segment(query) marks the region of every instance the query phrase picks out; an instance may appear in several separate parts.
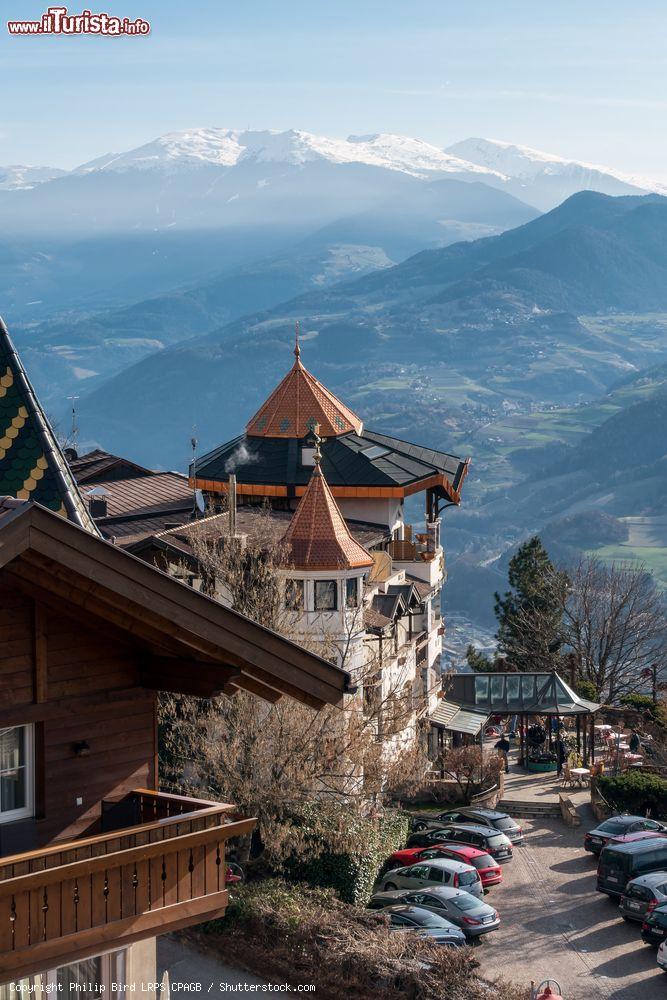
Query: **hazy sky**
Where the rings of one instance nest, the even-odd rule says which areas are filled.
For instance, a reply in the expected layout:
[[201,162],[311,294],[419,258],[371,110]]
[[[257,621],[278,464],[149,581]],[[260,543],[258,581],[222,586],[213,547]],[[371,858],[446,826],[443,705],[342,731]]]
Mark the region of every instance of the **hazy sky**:
[[[48,5],[27,0],[3,0],[0,39],[0,163],[34,163],[70,167],[108,151],[131,148],[165,132],[195,126],[295,128],[341,136],[380,131],[412,134],[441,146],[472,135],[500,138],[633,172],[667,179],[667,73],[666,66],[667,4],[662,0],[557,1],[533,0],[406,0],[234,0],[189,0],[183,4],[165,0],[89,0],[88,8],[151,21],[151,35],[126,39],[82,37],[9,37],[4,19],[38,17]],[[75,3],[69,12],[79,12],[85,4]]]

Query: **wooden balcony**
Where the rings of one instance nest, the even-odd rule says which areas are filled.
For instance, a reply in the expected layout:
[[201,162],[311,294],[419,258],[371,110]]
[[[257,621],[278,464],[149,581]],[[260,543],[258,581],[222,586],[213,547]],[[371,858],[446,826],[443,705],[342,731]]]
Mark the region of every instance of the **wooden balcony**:
[[[227,904],[225,841],[252,831],[256,820],[237,817],[234,806],[139,789],[106,809],[102,819],[108,830],[98,835],[0,859],[0,984],[37,970],[67,964],[109,949],[222,915]],[[132,816],[132,823],[117,829],[108,829],[123,814]]]

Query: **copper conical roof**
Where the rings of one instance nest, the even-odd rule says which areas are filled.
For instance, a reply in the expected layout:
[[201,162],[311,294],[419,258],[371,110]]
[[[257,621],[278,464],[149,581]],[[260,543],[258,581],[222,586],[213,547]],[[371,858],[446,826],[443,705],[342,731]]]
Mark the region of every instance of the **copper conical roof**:
[[331,492],[318,464],[314,470],[305,493],[302,497],[283,540],[286,563],[297,569],[310,570],[337,570],[370,567],[374,563],[368,551],[353,538]]
[[363,430],[363,422],[305,368],[300,359],[300,349],[297,341],[295,349],[295,361],[291,369],[246,426],[247,436],[277,438],[305,438],[318,423],[322,436],[326,438],[353,432],[361,434]]

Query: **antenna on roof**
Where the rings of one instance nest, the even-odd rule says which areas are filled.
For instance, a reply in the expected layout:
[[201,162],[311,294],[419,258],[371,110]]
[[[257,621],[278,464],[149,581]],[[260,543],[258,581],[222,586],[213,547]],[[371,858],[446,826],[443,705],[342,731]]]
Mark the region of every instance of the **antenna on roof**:
[[76,445],[79,428],[78,428],[76,420],[76,410],[75,403],[80,397],[77,395],[73,395],[66,398],[71,401],[71,437],[73,450],[76,450]]
[[[197,438],[193,435],[190,442],[192,453],[192,460],[191,464],[192,472],[193,496],[193,507],[191,517],[195,521],[199,512],[202,510],[200,505],[203,499],[203,496],[196,486],[196,460]],[[198,495],[199,493],[201,497],[201,501]]]
[[299,341],[300,327],[299,320],[297,320],[295,326],[295,341],[294,354],[297,359],[300,357],[300,350]]

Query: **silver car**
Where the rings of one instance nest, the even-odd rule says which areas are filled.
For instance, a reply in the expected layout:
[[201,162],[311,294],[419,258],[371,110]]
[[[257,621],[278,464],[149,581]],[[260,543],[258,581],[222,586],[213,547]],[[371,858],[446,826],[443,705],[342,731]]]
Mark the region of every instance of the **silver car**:
[[655,907],[667,902],[667,871],[657,871],[636,877],[628,882],[624,890],[619,906],[620,915],[627,921],[643,922],[647,913],[651,912]]
[[370,908],[377,909],[401,903],[414,905],[431,911],[460,927],[467,937],[474,938],[494,930],[500,925],[500,919],[496,910],[481,900],[464,891],[443,886],[428,888],[421,890],[401,890],[377,892],[372,895],[369,904]]
[[483,886],[478,871],[473,866],[451,859],[436,858],[387,872],[378,882],[378,891],[389,891],[399,889],[423,888],[433,886],[444,886],[463,890],[477,897],[482,897],[484,893]]

